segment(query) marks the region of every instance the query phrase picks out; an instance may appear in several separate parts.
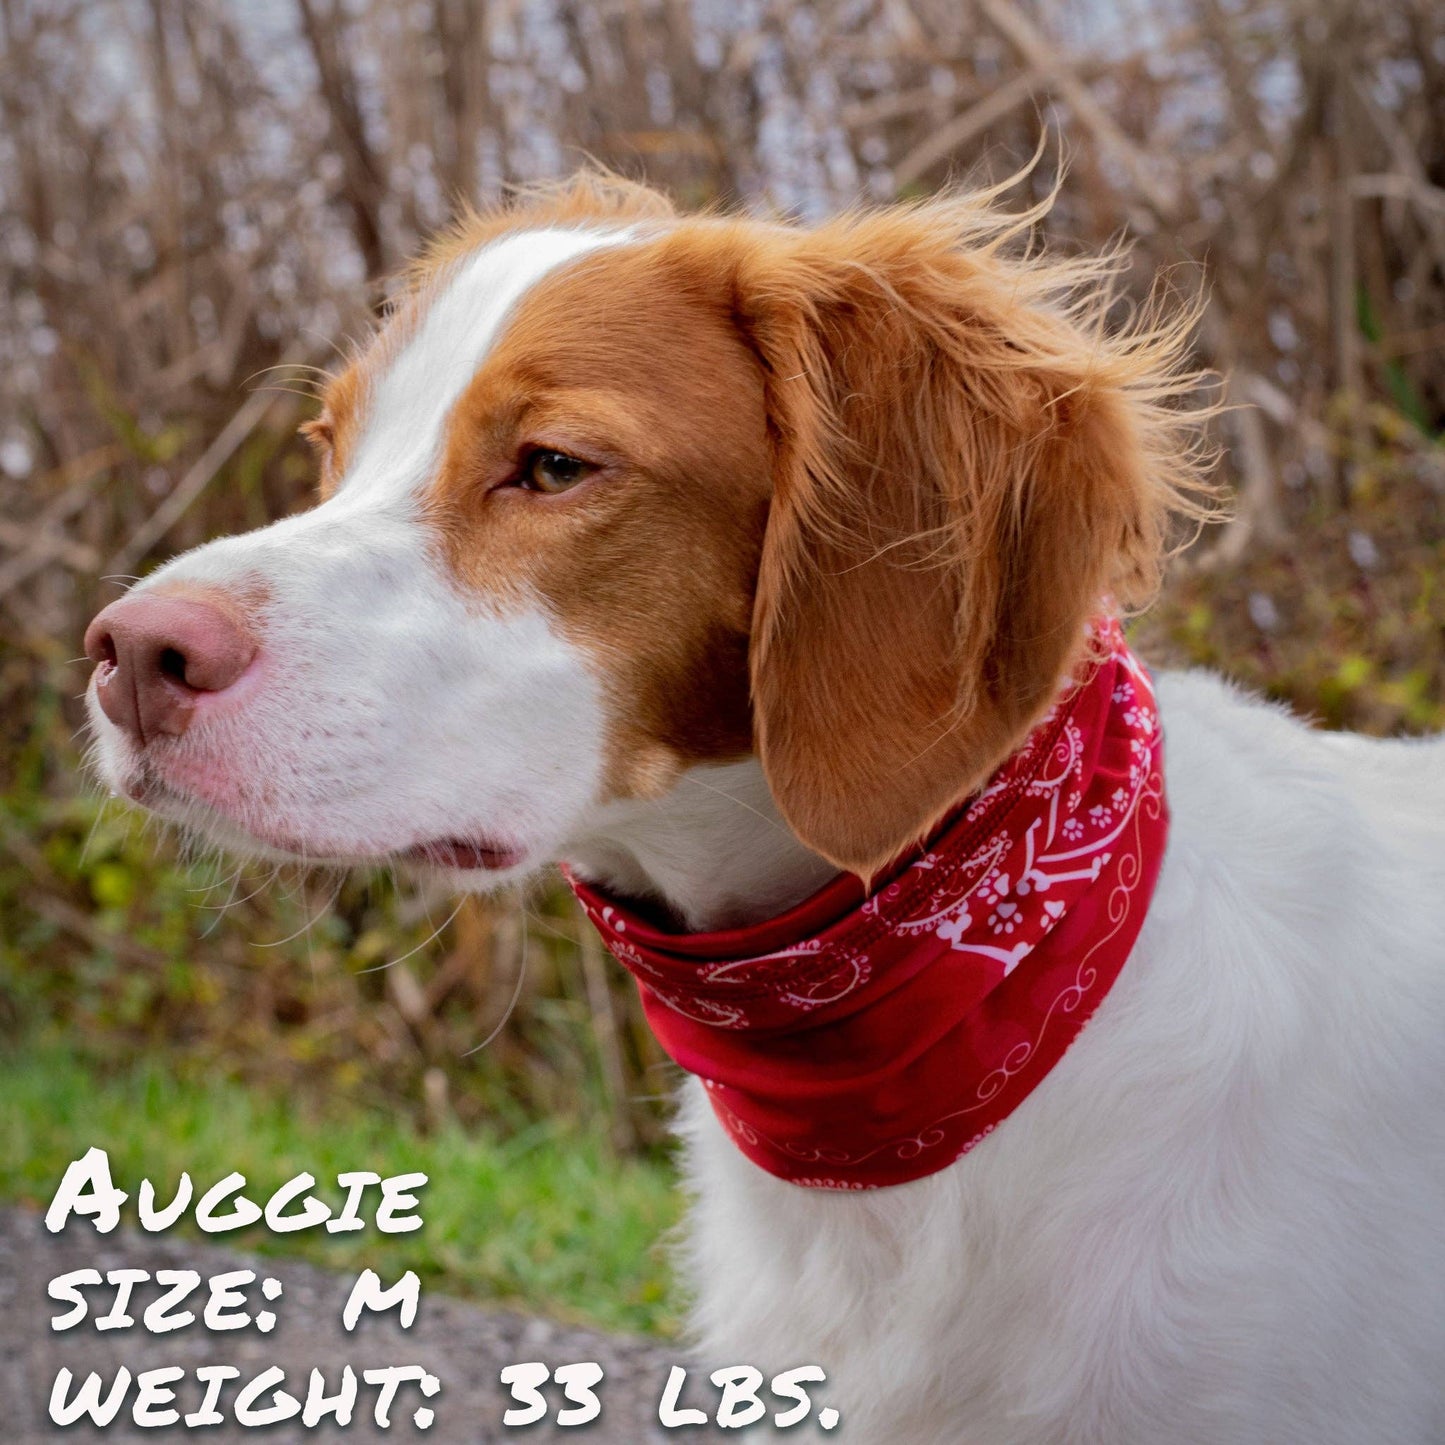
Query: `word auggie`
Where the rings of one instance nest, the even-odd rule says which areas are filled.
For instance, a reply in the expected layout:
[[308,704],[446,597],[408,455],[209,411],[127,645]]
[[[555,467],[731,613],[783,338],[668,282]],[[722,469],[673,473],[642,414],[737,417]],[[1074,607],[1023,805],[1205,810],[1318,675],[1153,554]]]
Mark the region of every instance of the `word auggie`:
[[[428,1183],[428,1176],[420,1172],[384,1177],[371,1171],[350,1171],[336,1175],[336,1186],[345,1193],[339,1212],[313,1192],[318,1181],[309,1173],[300,1173],[274,1190],[262,1206],[245,1195],[246,1177],[235,1171],[210,1186],[194,1205],[194,1221],[204,1233],[226,1233],[264,1220],[267,1229],[280,1234],[324,1226],[330,1233],[366,1228],[363,1206],[373,1209],[370,1221],[383,1233],[406,1233],[422,1227],[416,1192]],[[113,1183],[107,1151],[95,1146],[69,1165],[46,1214],[45,1225],[54,1234],[64,1229],[72,1215],[90,1217],[97,1232],[108,1233],[118,1225],[128,1194]],[[196,1191],[189,1173],[183,1172],[168,1203],[159,1206],[151,1179],[141,1180],[136,1205],[138,1222],[147,1232],[161,1232],[175,1225],[190,1208]]]

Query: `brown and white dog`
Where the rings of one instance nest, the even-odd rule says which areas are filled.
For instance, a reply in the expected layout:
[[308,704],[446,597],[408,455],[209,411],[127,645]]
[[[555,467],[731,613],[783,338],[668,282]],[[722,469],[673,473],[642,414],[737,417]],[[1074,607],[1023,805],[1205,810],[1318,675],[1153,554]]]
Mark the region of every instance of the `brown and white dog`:
[[[380,334],[326,389],[324,415],[307,429],[322,455],[321,505],[255,533],[214,541],[166,565],[97,617],[88,634],[97,761],[108,785],[215,842],[252,855],[349,864],[406,861],[470,890],[514,882],[559,859],[617,895],[650,900],[684,930],[769,919],[844,870],[866,875],[924,836],[1012,752],[1049,705],[1101,595],[1139,605],[1156,585],[1172,517],[1201,508],[1193,421],[1176,407],[1183,326],[1152,319],[1119,334],[1105,328],[1108,267],[1021,255],[1011,241],[1029,223],[972,198],[850,215],[813,228],[675,213],[651,191],[587,179],[462,225],[431,251]],[[706,1353],[768,1365],[824,1364],[850,1440],[918,1444],[1426,1445],[1445,1432],[1445,745],[1322,736],[1202,675],[1160,680],[1173,830],[1149,918],[1119,981],[1075,1046],[997,1134],[948,1170],[858,1196],[795,1187],[744,1160],[690,1088],[681,1109],[694,1211],[689,1259]]]

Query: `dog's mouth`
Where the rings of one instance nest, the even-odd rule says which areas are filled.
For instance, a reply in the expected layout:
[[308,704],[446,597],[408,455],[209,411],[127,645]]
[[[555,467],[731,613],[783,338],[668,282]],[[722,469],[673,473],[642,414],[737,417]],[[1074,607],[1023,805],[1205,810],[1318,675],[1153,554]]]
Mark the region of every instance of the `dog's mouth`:
[[204,801],[188,796],[157,777],[152,769],[141,766],[116,791],[158,815],[191,830],[201,832],[222,846],[248,851],[257,845],[269,855],[326,865],[362,867],[390,862],[467,872],[500,872],[517,867],[525,860],[522,850],[483,836],[441,836],[394,848],[381,845],[347,846],[257,826],[253,821],[238,822]]
[[410,846],[396,855],[403,861],[466,871],[500,871],[517,866],[521,861],[521,854],[513,849],[463,838],[438,838]]

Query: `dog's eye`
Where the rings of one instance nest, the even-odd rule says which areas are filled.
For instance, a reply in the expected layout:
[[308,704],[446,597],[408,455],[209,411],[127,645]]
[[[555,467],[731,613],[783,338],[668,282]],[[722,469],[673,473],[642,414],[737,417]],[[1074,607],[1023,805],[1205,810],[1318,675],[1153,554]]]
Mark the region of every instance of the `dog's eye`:
[[526,490],[550,494],[563,492],[579,483],[596,469],[592,464],[554,450],[539,449],[534,451],[526,458],[517,483]]

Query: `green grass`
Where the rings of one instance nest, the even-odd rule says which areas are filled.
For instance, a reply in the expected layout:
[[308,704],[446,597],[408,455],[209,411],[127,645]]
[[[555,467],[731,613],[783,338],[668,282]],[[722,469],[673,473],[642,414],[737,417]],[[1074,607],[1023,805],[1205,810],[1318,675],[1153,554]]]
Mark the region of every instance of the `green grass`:
[[679,1208],[669,1169],[653,1161],[616,1158],[602,1141],[561,1126],[537,1126],[504,1140],[453,1125],[427,1135],[363,1106],[338,1104],[323,1113],[296,1107],[279,1095],[225,1080],[204,1087],[185,1082],[156,1063],[136,1064],[127,1073],[102,1075],[61,1045],[32,1043],[0,1049],[0,1197],[45,1208],[68,1163],[96,1144],[108,1150],[114,1182],[132,1195],[122,1218],[133,1223],[133,1202],[141,1177],[151,1177],[159,1200],[168,1200],[183,1169],[190,1173],[198,1195],[233,1169],[247,1176],[247,1196],[262,1203],[275,1187],[304,1170],[318,1178],[317,1195],[339,1209],[338,1172],[369,1168],[384,1176],[420,1170],[431,1179],[421,1195],[422,1228],[407,1235],[384,1235],[374,1228],[333,1235],[320,1228],[276,1237],[259,1225],[210,1238],[248,1250],[297,1257],[346,1271],[375,1268],[386,1281],[415,1268],[425,1290],[457,1294],[607,1328],[670,1334],[676,1329],[662,1238]]

